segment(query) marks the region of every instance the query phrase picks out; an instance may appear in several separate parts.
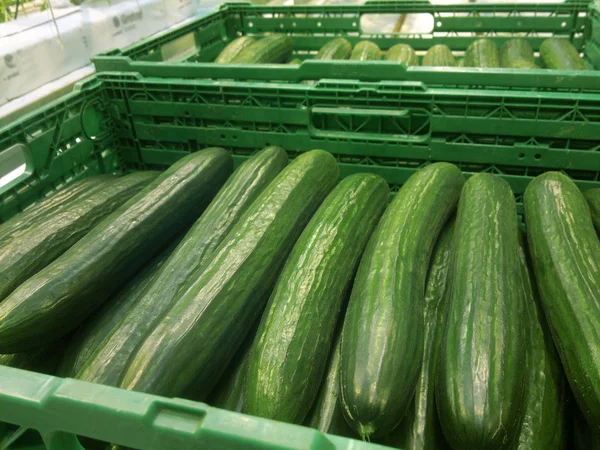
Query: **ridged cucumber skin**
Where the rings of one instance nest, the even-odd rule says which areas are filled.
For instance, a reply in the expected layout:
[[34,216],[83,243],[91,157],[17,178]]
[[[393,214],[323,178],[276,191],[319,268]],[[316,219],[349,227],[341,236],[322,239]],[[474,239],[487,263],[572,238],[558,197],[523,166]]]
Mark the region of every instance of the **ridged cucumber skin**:
[[439,44],[433,46],[429,48],[422,61],[422,66],[435,66],[450,67],[457,66],[456,60],[449,47],[443,44]]
[[332,347],[329,358],[326,372],[324,376],[315,401],[305,421],[305,425],[318,430],[323,433],[332,434],[357,439],[358,435],[352,430],[345,420],[340,403],[340,389],[339,376],[341,365],[341,327],[338,326],[337,335]]
[[588,203],[593,223],[597,231],[600,233],[600,189],[590,189],[583,194]]
[[528,61],[524,60],[513,60],[510,65],[509,68],[518,69],[539,69],[539,66],[533,62]]
[[64,336],[79,325],[136,272],[154,253],[198,216],[231,172],[233,163],[231,156],[226,150],[214,148],[204,150],[184,157],[159,176],[144,189],[102,221],[60,257],[22,284],[0,304],[0,352],[7,353],[24,352],[38,347],[40,342],[49,343]]
[[58,363],[61,352],[60,351],[61,346],[54,347],[44,348],[25,353],[5,354],[0,354],[0,366],[5,366],[25,370],[52,375],[54,374]]
[[230,43],[223,49],[214,62],[220,64],[225,64],[230,63],[247,47],[253,44],[257,40],[253,37],[249,36],[241,36]]
[[9,240],[23,231],[27,231],[41,221],[45,221],[50,219],[54,213],[58,212],[62,208],[80,200],[86,195],[105,183],[116,178],[114,175],[107,174],[88,177],[76,182],[71,185],[59,190],[49,197],[41,200],[12,217],[0,225],[0,247],[7,240]]
[[140,299],[120,320],[77,374],[76,379],[118,387],[128,361],[147,336],[188,287],[198,279],[207,265],[211,262],[214,252],[245,212],[284,168],[287,164],[288,158],[284,149],[277,147],[269,147],[258,153],[243,163],[228,180],[164,264]]
[[187,289],[151,333],[129,363],[120,387],[170,396],[178,395],[186,389],[195,390],[195,398],[202,399],[211,391],[262,310],[286,258],[299,235],[317,208],[338,181],[339,169],[332,154],[321,150],[312,150],[297,157],[263,192],[248,209],[215,252],[211,263],[194,284]]
[[314,59],[317,60],[345,60],[349,58],[352,51],[352,46],[348,40],[344,38],[337,38],[328,42],[321,48],[317,54]]
[[348,288],[355,273],[361,254],[389,199],[389,187],[382,177],[372,174],[356,174],[343,179],[324,201],[298,239],[287,260],[270,298],[258,332],[256,343],[251,351],[245,385],[244,412],[252,415],[290,423],[302,424],[317,395],[315,387],[321,383],[334,336],[335,327]]
[[292,58],[288,63],[288,64],[293,65],[300,65],[302,62],[302,60],[298,58]]
[[105,183],[98,189],[76,202],[72,202],[57,213],[50,215],[47,221],[40,220],[37,225],[23,232],[3,245],[0,254],[0,301],[7,296],[22,283],[45,267],[66,251],[103,219],[151,182],[157,176],[159,172],[137,172]]
[[293,49],[293,41],[291,37],[283,35],[269,35],[257,41],[246,47],[234,58],[229,62],[237,64],[256,64],[279,63],[285,63],[290,59]]
[[406,44],[398,44],[391,47],[386,53],[384,59],[387,61],[394,61],[403,62],[407,67],[412,66],[419,66],[419,61],[418,56],[412,47]]
[[578,50],[566,39],[554,38],[550,38],[541,43],[540,50],[540,58],[545,68],[559,70],[588,70],[587,66],[580,56]]
[[525,349],[523,292],[519,256],[519,233],[515,198],[508,183],[495,175],[480,172],[466,181],[458,206],[449,279],[444,335],[439,351],[436,386],[438,413],[444,434],[452,448],[471,449],[505,449],[514,442],[521,418],[525,379]]
[[425,330],[423,363],[412,404],[403,420],[407,429],[405,446],[406,450],[437,450],[449,448],[444,436],[439,422],[435,400],[435,377],[437,369],[437,354],[442,339],[447,283],[454,233],[454,218],[452,217],[445,225],[436,244],[427,276],[424,307],[424,322]]
[[523,61],[528,62],[535,66],[534,51],[527,39],[517,38],[505,42],[500,49],[500,63],[501,67],[510,68],[514,68],[513,64],[518,61]]
[[359,41],[354,47],[350,56],[350,60],[356,60],[360,61],[367,60],[381,60],[382,55],[381,51],[377,45],[370,41]]
[[173,251],[183,236],[180,235],[140,270],[121,289],[96,312],[75,332],[66,349],[57,373],[61,377],[74,377],[93,354],[106,337],[121,319],[140,299],[164,263]]
[[494,68],[500,68],[500,61],[499,50],[494,42],[488,39],[480,39],[475,41],[469,45],[465,52],[465,67]]
[[423,304],[426,276],[433,248],[441,228],[456,205],[464,180],[462,173],[455,165],[435,162],[411,176],[391,202],[370,239],[362,258],[354,283],[343,327],[340,377],[342,408],[347,421],[362,438],[386,436],[400,422],[410,405],[420,373],[423,354]]
[[520,450],[540,450],[553,449],[560,450],[565,448],[567,438],[565,407],[567,393],[566,388],[566,381],[562,367],[539,303],[535,281],[530,273],[528,260],[522,244],[519,249],[519,255],[523,287],[526,324],[526,365],[527,369],[525,393],[523,407],[523,415],[517,440],[514,448]]
[[533,180],[525,190],[524,203],[530,253],[543,309],[571,389],[580,408],[593,430],[600,431],[600,351],[600,331],[595,318],[600,317],[600,243],[595,232],[586,200],[577,187],[567,176],[557,172],[546,172]]

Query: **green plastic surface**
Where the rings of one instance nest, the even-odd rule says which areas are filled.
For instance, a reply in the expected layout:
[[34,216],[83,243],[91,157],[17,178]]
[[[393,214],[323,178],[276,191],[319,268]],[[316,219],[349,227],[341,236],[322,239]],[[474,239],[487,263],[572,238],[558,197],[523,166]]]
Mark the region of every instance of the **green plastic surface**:
[[[0,129],[0,152],[21,143],[30,150],[34,171],[26,180],[0,193],[0,220],[5,220],[55,189],[92,174],[165,168],[188,153],[216,145],[231,151],[237,164],[269,144],[286,148],[291,156],[319,147],[337,156],[343,177],[360,171],[381,174],[396,191],[416,170],[434,161],[454,161],[467,176],[480,172],[496,173],[509,182],[520,204],[524,189],[536,174],[555,169],[570,175],[583,191],[600,185],[600,94],[585,92],[565,92],[429,87],[417,82],[369,82],[323,80],[313,85],[302,84],[163,79],[120,73],[105,73],[79,84],[75,91]],[[38,429],[54,447],[69,450],[75,445],[71,433],[142,448],[171,449],[192,447],[277,449],[282,448],[366,449],[368,444],[322,435],[316,431],[226,412],[188,401],[175,401],[0,367],[0,420]]]
[[[124,49],[116,49],[92,58],[98,71],[127,71],[154,77],[271,80],[283,80],[297,82],[304,80],[339,79],[419,81],[431,86],[494,87],[600,90],[600,72],[507,69],[445,68],[441,70],[429,67],[405,67],[389,61],[322,61],[310,60],[325,43],[336,37],[345,37],[353,45],[368,38],[384,51],[399,43],[409,44],[422,55],[434,44],[445,44],[460,56],[472,41],[485,37],[495,42],[498,47],[514,37],[525,37],[537,53],[542,42],[550,35],[567,39],[585,53],[587,64],[600,69],[600,20],[597,3],[586,0],[568,0],[562,3],[529,3],[525,2],[503,3],[433,4],[426,1],[374,1],[361,5],[326,5],[258,6],[241,3],[224,4],[218,11]],[[220,66],[211,62],[230,41],[242,35],[262,34],[268,31],[293,36],[295,56],[305,60],[300,66],[280,65],[234,65]],[[369,30],[364,19],[379,14],[397,15],[402,14],[425,15],[430,18],[431,29],[404,33]]]

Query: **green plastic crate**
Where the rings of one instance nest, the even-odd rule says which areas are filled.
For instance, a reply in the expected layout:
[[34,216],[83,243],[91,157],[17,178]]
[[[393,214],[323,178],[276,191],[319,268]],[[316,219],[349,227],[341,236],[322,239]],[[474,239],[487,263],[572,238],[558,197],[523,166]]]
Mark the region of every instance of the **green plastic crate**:
[[[152,77],[232,79],[241,80],[282,80],[291,82],[326,79],[355,79],[363,81],[419,81],[431,86],[493,87],[532,89],[600,91],[600,71],[571,71],[459,68],[409,67],[388,61],[322,61],[306,60],[300,66],[280,64],[266,65],[219,65],[211,63],[227,43],[241,35],[261,34],[267,32],[286,33],[294,38],[295,56],[305,59],[313,56],[323,44],[338,36],[344,36],[353,44],[363,39],[369,39],[385,50],[398,43],[408,43],[422,54],[434,44],[446,44],[460,56],[472,41],[487,36],[499,45],[513,37],[526,37],[537,52],[542,41],[550,36],[567,38],[582,52],[591,67],[600,68],[600,1],[573,0],[562,3],[481,3],[433,5],[426,1],[393,1],[369,2],[363,5],[279,6],[256,6],[241,3],[225,4],[216,12],[122,50],[118,49],[92,58],[98,71],[116,71],[133,72]],[[431,20],[432,30],[407,34],[363,31],[360,20],[371,15],[392,15],[407,14],[425,14]]]
[[[149,78],[124,73],[104,73],[79,85],[75,91],[0,130],[0,159],[8,152],[22,151],[26,169],[18,179],[0,188],[0,217],[4,220],[64,185],[91,174],[165,168],[184,155],[208,146],[219,145],[231,151],[237,164],[265,145],[281,145],[293,155],[319,147],[337,156],[343,177],[356,172],[380,173],[396,189],[421,167],[434,161],[454,161],[468,176],[476,172],[495,172],[509,182],[519,202],[525,187],[534,176],[550,169],[568,173],[582,189],[600,187],[600,94],[543,92],[525,93],[521,91],[432,88],[413,82],[362,83],[350,81],[322,81],[314,85]],[[314,430],[223,411],[199,403],[169,399],[0,367],[0,421],[40,430],[49,449],[77,449],[74,434],[140,448],[165,449],[191,448],[230,449],[371,449],[370,444],[321,434]],[[33,433],[26,433],[11,448],[43,448]]]

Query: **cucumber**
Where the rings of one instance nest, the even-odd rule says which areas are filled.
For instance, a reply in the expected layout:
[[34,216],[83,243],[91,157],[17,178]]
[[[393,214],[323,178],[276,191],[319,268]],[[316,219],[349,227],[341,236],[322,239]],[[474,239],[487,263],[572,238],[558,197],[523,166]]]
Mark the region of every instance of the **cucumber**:
[[325,374],[313,406],[305,421],[305,425],[317,429],[323,433],[331,434],[353,438],[358,437],[345,420],[340,403],[340,389],[339,376],[341,364],[341,329],[339,329],[331,350],[328,362],[327,370]]
[[0,366],[5,366],[25,370],[52,375],[54,375],[61,353],[57,348],[62,348],[62,346],[54,346],[50,348],[44,348],[25,353],[5,354],[0,354]]
[[449,279],[444,336],[439,351],[436,386],[438,413],[444,434],[452,448],[471,449],[508,449],[517,435],[523,401],[525,378],[525,362],[524,329],[527,323],[523,317],[523,292],[519,256],[519,232],[515,198],[508,183],[494,174],[480,173],[469,178],[462,191],[457,214]]
[[367,60],[381,60],[381,51],[377,45],[372,42],[368,41],[359,41],[354,47],[350,56],[350,60],[356,60],[360,61]]
[[567,39],[555,38],[548,38],[541,43],[540,50],[540,56],[543,66],[549,69],[564,70],[588,70],[588,67],[581,58],[578,51]]
[[422,66],[448,66],[452,67],[457,65],[456,60],[451,50],[447,46],[442,44],[431,46],[428,50],[424,57],[423,56]]
[[388,61],[395,61],[404,63],[407,67],[410,66],[419,66],[419,60],[417,55],[412,47],[406,44],[398,44],[393,46],[389,49],[385,55],[384,59]]
[[496,68],[500,68],[500,60],[498,48],[494,42],[488,39],[480,39],[475,41],[469,45],[465,52],[465,67]]
[[533,62],[528,61],[524,60],[514,60],[509,67],[515,69],[539,69],[539,66]]
[[566,176],[557,172],[546,172],[533,180],[525,189],[524,204],[530,253],[543,309],[571,389],[580,408],[593,430],[600,431],[600,353],[594,350],[600,347],[600,331],[594,318],[600,317],[600,243],[596,235],[585,198],[574,183]]
[[434,163],[411,176],[392,201],[371,237],[361,261],[354,284],[343,328],[340,379],[343,412],[350,425],[363,438],[382,437],[390,433],[404,416],[411,402],[420,373],[423,353],[423,304],[426,274],[431,254],[441,228],[456,205],[465,178],[456,166],[446,163]]
[[270,184],[247,210],[213,255],[211,263],[198,279],[186,290],[150,334],[128,364],[121,387],[129,389],[169,396],[179,395],[187,389],[195,390],[195,398],[202,399],[210,392],[264,307],[268,296],[288,254],[309,219],[337,182],[339,175],[339,169],[332,154],[321,150],[313,150],[300,155]]
[[590,210],[592,220],[594,225],[600,234],[600,189],[590,189],[583,194],[586,199]]
[[459,67],[465,67],[465,62],[464,58],[460,58],[462,59],[458,60],[456,66]]
[[278,279],[261,322],[255,344],[250,355],[244,393],[244,413],[291,423],[302,424],[318,393],[315,387],[321,383],[326,366],[340,309],[364,248],[388,202],[389,189],[384,179],[375,174],[355,174],[342,180],[326,199],[313,217],[293,248]]
[[106,337],[121,319],[141,298],[163,264],[168,258],[183,236],[181,235],[159,253],[147,264],[121,289],[82,325],[70,340],[58,370],[58,376],[65,377],[74,377],[93,354]]
[[412,404],[399,428],[404,427],[408,430],[402,433],[406,436],[405,445],[407,449],[414,449],[431,450],[448,448],[439,422],[434,395],[438,348],[440,347],[442,337],[445,294],[447,289],[447,276],[450,265],[450,259],[454,233],[454,218],[450,218],[441,233],[432,256],[427,278],[424,307],[424,349],[423,364]]
[[293,49],[293,41],[289,36],[281,35],[269,35],[249,45],[240,51],[230,62],[237,64],[255,64],[278,63],[285,63],[290,59]]
[[63,337],[81,323],[140,268],[161,247],[183,228],[197,217],[229,175],[232,168],[232,158],[226,150],[214,148],[202,151],[183,158],[158,177],[143,190],[107,217],[66,252],[20,286],[0,304],[0,352],[5,353],[25,352],[38,347],[40,342],[48,343]]
[[592,432],[584,417],[577,407],[575,407],[572,415],[573,429],[572,433],[573,437],[573,442],[572,447],[575,450],[600,450],[600,434]]
[[42,221],[28,230],[21,233],[1,246],[0,257],[0,301],[8,295],[22,283],[45,267],[67,250],[103,219],[151,182],[159,174],[155,172],[138,172],[104,183],[101,187],[77,202],[72,202],[66,207],[54,214],[49,214],[48,220]]
[[288,63],[288,64],[293,65],[300,65],[302,62],[302,60],[296,57],[297,58],[292,58]]
[[279,147],[269,147],[258,153],[241,165],[222,188],[201,217],[196,222],[162,267],[140,299],[119,321],[76,375],[77,379],[107,385],[118,386],[129,358],[190,284],[197,280],[211,260],[215,250],[240,219],[243,214],[287,164],[287,153]]
[[539,303],[536,286],[528,267],[528,263],[524,248],[520,246],[519,256],[522,278],[522,284],[524,291],[526,327],[526,357],[527,377],[523,409],[523,415],[515,449],[522,450],[529,450],[564,449],[566,444],[566,425],[565,406],[567,393],[566,388],[566,379]]
[[12,238],[22,231],[26,231],[37,224],[41,221],[51,220],[54,214],[62,208],[80,200],[86,195],[105,183],[116,178],[114,175],[96,175],[76,182],[59,190],[49,197],[39,201],[0,225],[0,245]]
[[241,36],[228,44],[221,52],[217,57],[214,62],[220,64],[231,63],[233,59],[237,57],[245,48],[251,45],[256,42],[256,38],[249,36]]
[[501,46],[499,55],[500,57],[500,63],[501,67],[510,68],[514,68],[514,63],[524,64],[525,61],[535,66],[534,51],[532,47],[526,39],[516,38],[507,41]]
[[352,46],[348,40],[344,38],[337,38],[328,42],[321,48],[317,54],[314,59],[317,60],[345,60],[349,58],[352,51]]

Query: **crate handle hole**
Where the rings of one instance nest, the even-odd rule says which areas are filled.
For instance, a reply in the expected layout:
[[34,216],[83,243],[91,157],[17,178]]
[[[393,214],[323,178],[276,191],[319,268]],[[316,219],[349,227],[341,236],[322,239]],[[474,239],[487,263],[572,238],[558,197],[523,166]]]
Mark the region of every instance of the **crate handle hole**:
[[253,27],[253,22],[249,22],[248,26],[251,27]]
[[33,172],[33,165],[30,150],[23,144],[15,144],[0,153],[0,194],[17,185],[29,177]]
[[442,22],[441,21],[437,21],[436,25],[437,27],[441,27],[442,26]]
[[225,140],[226,138],[225,134],[221,134],[221,136],[220,136],[222,140]]
[[319,21],[317,24],[317,27],[321,27],[322,25],[321,21],[320,23]]
[[564,27],[562,28],[566,27],[567,23],[566,22],[562,22],[561,25],[561,27]]
[[191,115],[190,111],[184,111],[184,115],[187,117],[190,117]]
[[534,157],[536,160],[540,160],[541,158],[541,154],[537,153],[539,154],[535,154]]
[[525,155],[524,153],[520,153],[518,157],[520,158],[518,159],[522,159],[526,156]]
[[238,140],[238,136],[237,135],[233,135],[232,137],[234,141],[237,141]]

